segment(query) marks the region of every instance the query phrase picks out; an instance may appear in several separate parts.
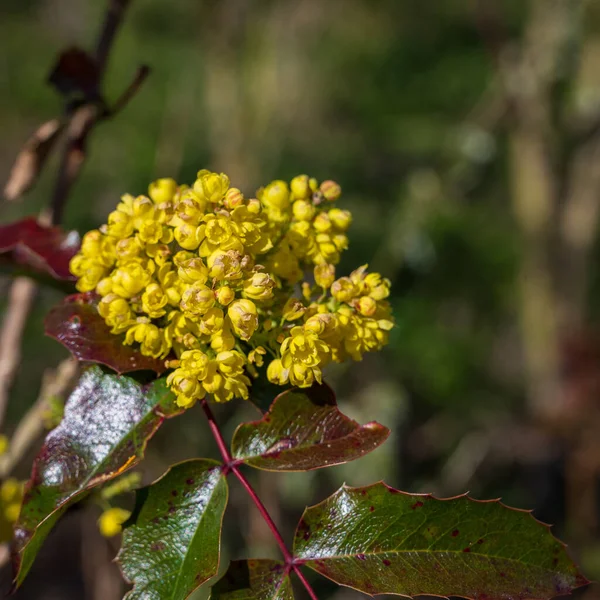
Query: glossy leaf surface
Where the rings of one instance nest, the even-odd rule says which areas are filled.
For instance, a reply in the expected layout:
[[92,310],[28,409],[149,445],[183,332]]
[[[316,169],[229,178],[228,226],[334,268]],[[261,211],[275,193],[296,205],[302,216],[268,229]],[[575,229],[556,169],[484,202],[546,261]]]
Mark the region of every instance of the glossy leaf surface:
[[459,596],[481,599],[540,599],[568,593],[587,582],[570,559],[563,544],[553,537],[548,526],[536,521],[529,512],[510,509],[497,501],[479,502],[464,496],[441,501],[427,495],[409,495],[379,483],[365,488],[344,487],[323,502],[306,510],[296,532],[294,553],[310,567],[336,582],[372,595],[386,593],[410,596],[420,595]]
[[70,259],[79,251],[80,239],[76,232],[67,233],[56,227],[42,226],[33,216],[7,225],[0,226],[0,254],[7,255],[10,261],[21,267],[40,273],[45,273],[58,280],[74,281],[77,279],[70,273],[69,266]]
[[234,457],[256,468],[275,471],[302,471],[335,465],[357,459],[378,447],[389,436],[389,429],[373,421],[362,426],[339,412],[332,389],[325,385],[316,385],[305,390],[294,389],[284,392],[278,396],[267,413],[261,420],[240,425],[233,436],[232,453]]
[[289,576],[285,570],[285,565],[278,561],[267,559],[258,559],[256,560],[240,560],[231,562],[226,573],[211,589],[211,600],[293,600],[293,591]]
[[128,377],[104,374],[99,367],[92,367],[84,373],[65,405],[64,417],[60,425],[49,433],[33,465],[31,478],[27,484],[21,514],[15,530],[15,545],[14,566],[16,587],[22,583],[44,539],[66,508],[82,498],[91,489],[116,477],[139,462],[143,456],[147,442],[165,419],[179,413],[164,379],[160,379],[147,386],[142,386]]
[[122,547],[118,559],[125,575],[134,585],[133,590],[125,597],[129,600],[184,600],[200,585],[216,574],[218,570],[222,521],[227,502],[228,492],[226,480],[219,462],[203,459],[185,461],[173,467],[160,479],[152,485],[138,491],[134,512],[124,531]]
[[73,295],[66,297],[62,303],[50,310],[45,319],[45,333],[65,346],[78,360],[99,363],[109,367],[120,374],[142,370],[152,370],[159,374],[165,372],[165,361],[142,355],[138,349],[123,344],[124,336],[111,333],[96,307],[96,297],[91,293]]

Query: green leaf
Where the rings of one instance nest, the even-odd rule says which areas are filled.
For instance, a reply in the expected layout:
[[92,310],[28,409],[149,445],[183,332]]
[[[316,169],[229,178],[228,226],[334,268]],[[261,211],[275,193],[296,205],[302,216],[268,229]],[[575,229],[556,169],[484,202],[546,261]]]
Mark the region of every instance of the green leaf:
[[534,519],[530,512],[508,508],[497,501],[479,502],[463,496],[445,500],[436,499],[429,495],[412,495],[397,491],[382,483],[362,488],[343,487],[320,504],[306,509],[295,534],[294,554],[310,567],[341,585],[352,587],[371,595],[382,594],[458,596],[489,600],[540,599],[569,593],[575,588],[588,583],[568,556],[564,545],[552,536],[548,527]]
[[147,442],[165,419],[180,413],[163,378],[144,387],[128,377],[105,374],[98,366],[89,369],[83,374],[65,406],[64,416],[61,424],[49,433],[33,465],[31,478],[27,484],[21,513],[15,529],[15,547],[13,566],[15,575],[14,586],[18,587],[24,580],[46,536],[67,507],[79,500],[91,489],[116,477],[139,462],[143,457]]
[[199,586],[217,573],[219,562],[222,521],[228,498],[228,487],[219,462],[205,459],[194,459],[176,465],[154,484],[137,492],[136,506],[124,532],[122,549],[117,557],[124,574],[134,585],[133,590],[125,597],[129,600],[184,600]]
[[240,560],[231,562],[227,572],[211,589],[210,600],[293,600],[293,592],[290,579],[283,562],[267,559],[254,559],[252,560]]
[[234,457],[256,468],[273,471],[304,471],[344,463],[361,457],[381,445],[389,435],[389,429],[373,421],[362,426],[339,412],[333,391],[326,385],[316,385],[304,390],[294,389],[284,392],[277,397],[266,415],[260,420],[240,425],[235,432],[232,441],[232,453]]

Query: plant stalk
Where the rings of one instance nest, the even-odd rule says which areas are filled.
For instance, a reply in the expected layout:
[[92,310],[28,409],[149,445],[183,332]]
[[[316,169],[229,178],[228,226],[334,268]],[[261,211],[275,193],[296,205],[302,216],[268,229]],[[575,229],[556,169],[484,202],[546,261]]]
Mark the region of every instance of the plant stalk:
[[201,404],[202,408],[206,416],[212,433],[224,462],[226,475],[229,471],[234,474],[245,489],[260,513],[273,535],[283,555],[287,567],[295,572],[301,582],[312,600],[318,600],[317,596],[293,556],[288,549],[276,525],[273,521],[267,509],[250,483],[243,473],[239,469],[239,462],[232,457],[211,409],[206,399],[202,399]]

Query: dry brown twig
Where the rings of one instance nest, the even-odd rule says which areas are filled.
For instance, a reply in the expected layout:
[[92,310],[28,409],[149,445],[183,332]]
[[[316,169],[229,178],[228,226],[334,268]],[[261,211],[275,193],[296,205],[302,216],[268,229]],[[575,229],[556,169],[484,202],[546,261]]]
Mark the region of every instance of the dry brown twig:
[[[12,200],[20,198],[38,178],[48,154],[55,146],[60,134],[64,133],[65,138],[59,170],[47,213],[40,216],[40,220],[53,225],[61,222],[67,199],[86,159],[86,143],[90,133],[96,125],[120,112],[137,92],[150,71],[146,66],[140,67],[132,82],[111,109],[107,107],[100,92],[104,74],[115,37],[130,0],[110,0],[93,59],[81,50],[70,50],[62,54],[50,77],[50,81],[64,96],[67,109],[67,117],[50,120],[43,124],[25,144],[17,157],[4,192],[6,198]],[[14,281],[9,294],[9,303],[0,333],[0,429],[4,419],[9,394],[20,359],[21,342],[26,321],[34,301],[37,286],[32,280],[20,277]],[[84,99],[75,104],[71,96],[73,89],[84,94]],[[72,60],[78,61],[77,68],[73,71]]]

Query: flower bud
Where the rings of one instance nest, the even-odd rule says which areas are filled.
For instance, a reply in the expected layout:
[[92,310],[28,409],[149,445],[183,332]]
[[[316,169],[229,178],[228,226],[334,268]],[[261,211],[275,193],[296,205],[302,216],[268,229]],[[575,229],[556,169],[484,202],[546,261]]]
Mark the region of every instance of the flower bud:
[[347,277],[342,277],[334,282],[331,287],[331,293],[335,299],[341,302],[350,302],[359,292],[357,286]]
[[234,329],[235,334],[243,340],[249,340],[252,336],[258,326],[258,316],[256,306],[251,300],[245,299],[241,299],[233,302],[229,305],[228,311],[228,315]]
[[348,229],[352,221],[352,217],[350,211],[334,208],[329,211],[328,214],[330,220],[335,227],[343,232]]
[[309,182],[309,177],[306,175],[299,175],[293,178],[290,186],[294,199],[306,199],[310,197],[311,193]]
[[302,317],[306,313],[306,308],[302,302],[298,298],[292,297],[287,300],[287,301],[283,309],[283,316],[287,321],[291,321],[296,320]]
[[368,296],[363,296],[358,300],[357,305],[358,310],[363,316],[370,317],[374,315],[377,309],[377,303],[372,297]]
[[112,537],[118,535],[122,530],[122,525],[130,516],[131,512],[121,508],[111,508],[104,511],[99,519],[98,524],[102,536],[107,537]]
[[235,296],[235,291],[227,286],[223,286],[217,289],[216,295],[217,301],[224,306],[228,305],[234,300]]
[[328,180],[321,183],[320,190],[323,195],[327,200],[332,202],[337,200],[341,194],[341,187],[335,181]]
[[320,288],[329,289],[335,280],[335,265],[325,263],[314,266],[314,273],[315,281]]
[[315,212],[315,208],[309,201],[305,200],[297,200],[292,206],[293,215],[295,219],[302,221],[310,221],[313,219]]
[[267,376],[270,382],[279,385],[285,385],[289,378],[289,370],[284,368],[281,359],[274,359],[269,365],[267,369]]
[[224,199],[223,204],[227,209],[232,210],[237,207],[244,203],[244,197],[241,191],[237,188],[230,188],[225,195]]
[[170,202],[177,190],[177,183],[172,178],[162,178],[153,182],[149,185],[148,192],[149,196],[156,204],[160,204],[164,202]]
[[281,180],[275,180],[265,187],[262,193],[261,202],[269,208],[275,209],[284,210],[290,205],[290,196],[288,186],[286,182]]

